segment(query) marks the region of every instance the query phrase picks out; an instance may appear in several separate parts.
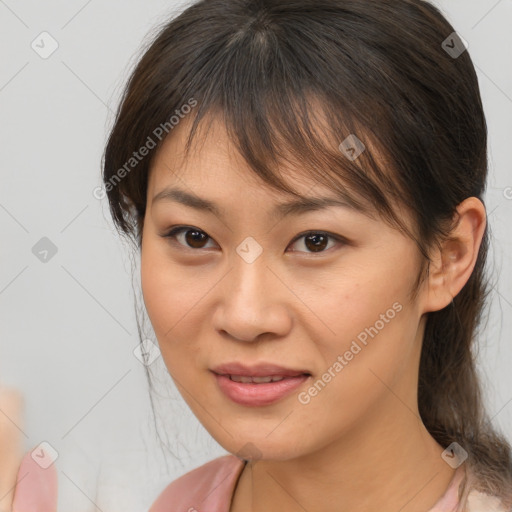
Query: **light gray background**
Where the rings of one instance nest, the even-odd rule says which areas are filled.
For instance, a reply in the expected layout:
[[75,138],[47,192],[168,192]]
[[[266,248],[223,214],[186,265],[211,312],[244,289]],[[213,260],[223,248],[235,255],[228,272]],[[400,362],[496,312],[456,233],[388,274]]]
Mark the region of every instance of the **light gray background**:
[[[92,190],[100,184],[100,158],[124,82],[151,30],[181,8],[182,3],[162,0],[56,1],[0,0],[0,138],[1,142],[0,239],[0,384],[18,387],[26,395],[24,438],[27,451],[45,440],[57,450],[60,489],[59,510],[79,512],[96,510],[132,512],[146,510],[166,484],[181,474],[225,452],[204,430],[178,395],[159,358],[155,364],[163,386],[171,392],[159,405],[166,417],[169,451],[164,459],[151,423],[147,385],[143,366],[132,353],[138,343],[133,302],[128,248],[118,239],[110,220],[106,203],[93,198]],[[447,0],[437,2],[467,43],[478,72],[489,128],[491,173],[487,203],[494,234],[492,258],[497,287],[493,296],[492,313],[482,339],[479,362],[484,373],[488,405],[495,424],[501,427],[512,441],[512,321],[512,277],[510,229],[512,216],[512,181],[510,143],[512,136],[512,0]],[[30,46],[42,31],[48,31],[60,46],[48,59],[42,59]],[[56,245],[58,252],[45,264],[35,257],[31,248],[44,236]]]

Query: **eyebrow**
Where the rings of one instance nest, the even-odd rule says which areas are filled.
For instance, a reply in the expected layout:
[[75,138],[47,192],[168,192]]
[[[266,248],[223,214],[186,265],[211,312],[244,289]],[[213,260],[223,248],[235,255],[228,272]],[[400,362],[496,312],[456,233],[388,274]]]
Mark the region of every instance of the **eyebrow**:
[[[357,210],[357,208],[347,202],[336,198],[322,197],[306,197],[279,204],[274,207],[272,214],[278,217],[282,217],[290,215],[298,215],[313,211],[325,209],[332,206],[347,208],[351,210]],[[213,202],[178,188],[165,188],[158,193],[153,197],[152,202],[167,201],[177,202],[200,211],[208,211],[221,218],[225,217],[223,210]]]

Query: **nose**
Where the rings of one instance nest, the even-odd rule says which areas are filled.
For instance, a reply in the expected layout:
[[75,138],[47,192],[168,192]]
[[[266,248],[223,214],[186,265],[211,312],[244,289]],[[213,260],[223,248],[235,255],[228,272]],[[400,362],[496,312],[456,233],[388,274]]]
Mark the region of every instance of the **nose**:
[[293,322],[290,305],[290,298],[293,299],[293,295],[277,273],[268,266],[266,261],[260,257],[255,262],[247,263],[243,259],[239,259],[216,288],[216,310],[213,316],[213,324],[217,331],[224,335],[240,341],[251,342],[266,335],[271,338],[285,336],[291,328]]

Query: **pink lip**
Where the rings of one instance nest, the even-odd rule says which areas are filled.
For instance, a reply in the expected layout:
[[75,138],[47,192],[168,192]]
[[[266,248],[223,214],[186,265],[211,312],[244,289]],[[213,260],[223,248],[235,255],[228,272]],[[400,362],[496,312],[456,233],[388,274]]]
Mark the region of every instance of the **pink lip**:
[[306,374],[310,375],[309,371],[305,369],[290,369],[282,367],[269,363],[261,363],[251,366],[247,366],[236,362],[232,362],[215,367],[212,371],[217,374],[224,375],[231,375],[257,377],[274,376],[294,377]]
[[264,406],[269,405],[281,399],[290,394],[310,378],[310,375],[303,375],[292,377],[287,377],[280,381],[265,383],[241,383],[232,381],[228,375],[221,375],[214,373],[218,385],[221,391],[234,402],[238,404],[251,407]]

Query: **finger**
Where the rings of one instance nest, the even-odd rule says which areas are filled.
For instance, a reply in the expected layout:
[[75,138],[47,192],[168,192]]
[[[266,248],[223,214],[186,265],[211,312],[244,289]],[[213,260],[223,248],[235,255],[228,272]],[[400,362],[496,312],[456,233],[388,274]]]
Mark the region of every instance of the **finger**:
[[57,471],[54,463],[45,469],[38,464],[32,457],[32,452],[28,452],[23,458],[22,462],[19,469],[17,483],[13,505],[13,512],[57,512],[58,485]]
[[14,490],[16,483],[16,478],[23,454],[23,417],[22,419],[24,403],[22,395],[18,390],[0,387],[0,512],[10,512],[14,494]]

